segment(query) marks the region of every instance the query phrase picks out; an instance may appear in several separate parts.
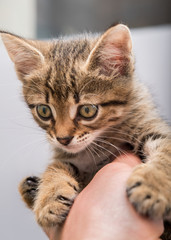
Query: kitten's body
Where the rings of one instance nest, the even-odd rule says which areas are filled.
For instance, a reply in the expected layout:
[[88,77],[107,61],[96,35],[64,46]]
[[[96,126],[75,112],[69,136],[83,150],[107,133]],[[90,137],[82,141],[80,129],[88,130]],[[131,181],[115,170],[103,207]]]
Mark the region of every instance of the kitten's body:
[[54,146],[54,162],[50,165],[42,176],[40,181],[34,178],[26,179],[20,186],[20,191],[25,202],[33,209],[40,225],[45,226],[61,224],[65,219],[74,199],[82,188],[87,185],[98,170],[111,161],[118,155],[130,151],[139,156],[147,164],[142,164],[136,168],[128,181],[127,192],[130,201],[141,214],[156,218],[171,219],[171,196],[170,192],[171,186],[171,136],[169,127],[160,119],[156,110],[153,105],[149,94],[145,87],[137,81],[134,71],[134,59],[132,55],[132,47],[130,35],[128,28],[122,25],[116,25],[101,36],[95,35],[80,36],[72,38],[61,39],[51,42],[36,42],[23,39],[3,32],[2,38],[15,65],[18,76],[23,83],[23,91],[25,99],[35,119],[41,127],[47,131],[48,138]]

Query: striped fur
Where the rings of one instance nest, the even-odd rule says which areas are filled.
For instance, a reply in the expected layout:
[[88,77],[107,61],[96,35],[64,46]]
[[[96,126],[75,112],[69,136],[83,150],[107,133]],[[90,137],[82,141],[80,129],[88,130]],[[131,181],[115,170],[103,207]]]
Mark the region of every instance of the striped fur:
[[[170,128],[159,116],[146,87],[136,79],[134,71],[134,58],[132,52],[131,34],[128,28],[123,25],[116,25],[101,35],[81,35],[44,42],[27,40],[8,33],[1,33],[2,39],[15,66],[18,77],[23,82],[23,93],[26,102],[38,124],[47,132],[48,138],[54,147],[54,163],[49,166],[39,181],[38,191],[32,193],[37,194],[33,204],[33,197],[29,203],[25,196],[28,179],[20,184],[20,192],[28,206],[32,208],[40,225],[49,226],[63,223],[71,205],[74,199],[79,192],[92,178],[98,170],[113,159],[112,155],[116,156],[128,148],[142,159],[144,163],[136,168],[128,181],[127,190],[128,197],[137,210],[142,214],[155,218],[171,219],[171,196],[170,192],[171,186],[171,139]],[[89,120],[83,119],[79,113],[79,106],[90,104],[98,106],[97,116]],[[48,121],[42,121],[37,114],[35,107],[40,104],[51,106],[52,118]],[[73,138],[70,144],[66,146],[61,145],[56,139],[72,136]],[[97,162],[92,173],[92,167],[93,161]],[[148,195],[150,199],[149,204],[145,203]],[[88,151],[92,151],[90,157]]]

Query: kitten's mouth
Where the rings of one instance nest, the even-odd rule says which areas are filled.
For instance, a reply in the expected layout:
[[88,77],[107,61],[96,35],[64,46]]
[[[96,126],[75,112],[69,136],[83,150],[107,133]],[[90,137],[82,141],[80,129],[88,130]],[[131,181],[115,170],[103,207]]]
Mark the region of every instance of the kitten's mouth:
[[61,145],[60,148],[65,151],[69,153],[78,153],[86,149],[86,146],[78,145],[70,144],[72,145],[64,146]]

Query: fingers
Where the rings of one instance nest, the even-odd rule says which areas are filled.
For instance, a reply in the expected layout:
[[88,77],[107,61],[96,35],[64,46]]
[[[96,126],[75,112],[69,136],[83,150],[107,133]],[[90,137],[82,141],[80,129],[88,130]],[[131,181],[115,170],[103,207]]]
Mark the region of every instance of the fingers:
[[129,154],[121,155],[114,160],[113,163],[123,163],[131,167],[132,168],[141,163],[142,163],[140,159],[136,156],[132,154],[128,153]]

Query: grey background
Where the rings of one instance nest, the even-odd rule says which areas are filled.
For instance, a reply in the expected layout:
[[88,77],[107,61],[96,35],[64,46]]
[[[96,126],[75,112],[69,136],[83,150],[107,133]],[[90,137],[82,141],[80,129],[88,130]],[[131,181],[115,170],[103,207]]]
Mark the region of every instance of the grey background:
[[143,27],[151,25],[158,25],[171,23],[171,0],[47,0],[37,0],[37,36],[41,38],[53,37],[62,34],[77,32],[90,31],[96,31],[100,32],[105,30],[114,23],[119,22],[125,23],[131,28]]
[[[44,133],[34,122],[21,96],[21,84],[17,79],[13,66],[1,42],[0,45],[0,187],[1,191],[0,202],[0,239],[7,240],[23,240],[38,239],[45,240],[47,238],[35,222],[33,214],[26,208],[21,200],[17,190],[19,182],[26,176],[40,174],[48,163],[51,156],[51,151],[46,141]],[[170,92],[171,88],[171,72],[170,68],[171,58],[170,50],[171,36],[171,26],[168,25],[160,27],[151,27],[132,30],[133,44],[136,57],[136,64],[137,74],[141,81],[145,82],[149,87],[154,97],[155,102],[158,106],[162,116],[170,122],[171,122]]]

